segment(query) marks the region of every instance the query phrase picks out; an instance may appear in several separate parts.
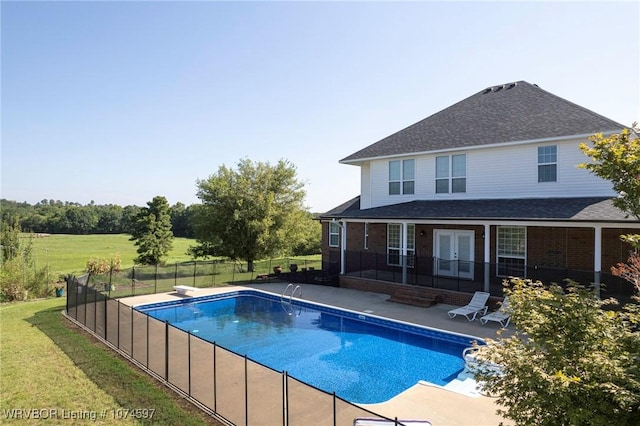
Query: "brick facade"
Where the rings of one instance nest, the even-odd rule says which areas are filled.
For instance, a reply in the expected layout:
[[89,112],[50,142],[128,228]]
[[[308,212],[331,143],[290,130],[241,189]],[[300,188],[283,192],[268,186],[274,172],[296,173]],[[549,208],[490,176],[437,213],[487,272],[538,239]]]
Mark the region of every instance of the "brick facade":
[[[548,268],[567,269],[585,271],[592,271],[594,264],[594,246],[595,232],[593,228],[556,227],[546,227],[528,226],[527,231],[527,265]],[[434,244],[433,238],[435,229],[448,229],[471,230],[475,232],[474,260],[481,263],[484,259],[484,226],[435,225],[417,224],[415,228],[415,247],[417,256],[428,257],[434,256],[433,250]],[[386,253],[387,223],[369,223],[368,249],[364,249],[364,223],[347,223],[347,251],[378,253]],[[620,235],[625,234],[640,233],[640,229],[607,229],[602,230],[602,271],[609,271],[611,266],[627,260],[632,247],[621,240]],[[322,223],[323,240],[323,261],[328,261],[329,253],[333,251],[335,256],[339,255],[339,247],[328,247],[328,222]],[[496,226],[491,226],[490,237],[491,263],[496,263]]]

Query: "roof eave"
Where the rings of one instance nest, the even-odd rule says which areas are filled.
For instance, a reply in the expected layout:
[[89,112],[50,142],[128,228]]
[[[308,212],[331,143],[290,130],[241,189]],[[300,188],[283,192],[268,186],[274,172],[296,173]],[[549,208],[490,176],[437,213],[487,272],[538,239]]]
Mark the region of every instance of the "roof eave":
[[[558,137],[552,137],[518,141],[503,142],[490,144],[485,144],[461,147],[446,148],[435,150],[426,151],[408,152],[380,156],[356,158],[349,160],[347,156],[345,159],[339,160],[339,164],[353,165],[357,165],[371,161],[384,159],[397,158],[409,156],[425,155],[429,155],[447,152],[472,151],[483,149],[489,149],[497,147],[502,147],[551,142],[554,141],[564,141],[574,139],[579,139],[588,138],[595,133],[585,133]],[[622,130],[620,129],[597,132],[606,135],[616,134]]]

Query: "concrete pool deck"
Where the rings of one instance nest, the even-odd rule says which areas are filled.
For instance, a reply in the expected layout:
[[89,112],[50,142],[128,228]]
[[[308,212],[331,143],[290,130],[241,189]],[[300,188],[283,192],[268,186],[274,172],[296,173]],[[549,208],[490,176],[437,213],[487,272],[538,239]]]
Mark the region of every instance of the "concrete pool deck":
[[[495,413],[498,407],[495,403],[495,399],[479,395],[470,396],[432,385],[419,383],[386,402],[377,404],[362,404],[363,407],[391,418],[422,419],[430,421],[433,426],[446,425],[456,426],[473,425],[485,425],[512,424]],[[482,338],[494,338],[500,327],[491,322],[484,326],[478,321],[469,322],[464,317],[448,318],[447,311],[454,309],[452,305],[440,304],[426,308],[388,302],[389,295],[349,289],[307,284],[300,284],[302,295],[296,298],[379,316]],[[242,289],[256,289],[280,295],[287,283],[261,283],[242,286],[231,286],[200,289],[188,295],[196,297]],[[123,304],[135,305],[182,299],[186,298],[175,293],[159,293],[157,294],[136,296],[120,299]]]

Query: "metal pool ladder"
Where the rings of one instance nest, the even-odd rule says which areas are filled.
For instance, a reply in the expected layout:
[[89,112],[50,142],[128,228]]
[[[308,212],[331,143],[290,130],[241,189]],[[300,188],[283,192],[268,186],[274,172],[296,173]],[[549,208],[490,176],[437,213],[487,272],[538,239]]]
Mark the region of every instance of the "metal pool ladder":
[[294,283],[289,283],[285,288],[281,295],[281,301],[284,301],[284,299],[288,290],[291,289],[291,293],[288,298],[289,298],[289,303],[291,303],[293,296],[294,298],[297,291],[298,293],[298,297],[301,297],[302,293],[302,290],[300,285],[298,285],[294,287]]
[[[284,290],[281,295],[281,305],[285,311],[288,315],[292,315],[295,313],[296,317],[301,314],[301,309],[297,312],[295,312],[292,303],[292,299],[297,291],[299,296],[301,296],[302,292],[300,285],[295,286],[291,283],[289,283]],[[288,297],[288,300],[285,300],[286,294],[289,289],[291,289],[291,293]]]

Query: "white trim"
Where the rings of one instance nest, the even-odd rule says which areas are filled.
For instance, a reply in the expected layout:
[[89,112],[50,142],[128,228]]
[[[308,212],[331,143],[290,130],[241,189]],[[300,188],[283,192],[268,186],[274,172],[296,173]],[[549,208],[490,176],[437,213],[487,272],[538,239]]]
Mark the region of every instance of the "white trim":
[[[428,151],[411,152],[373,157],[368,157],[345,161],[340,159],[339,164],[351,164],[356,165],[359,163],[377,160],[405,157],[413,157],[421,155],[425,155],[449,152],[455,152],[469,150],[476,150],[488,148],[503,147],[522,145],[544,143],[555,141],[564,141],[574,139],[581,139],[590,137],[594,133],[589,133],[585,134],[573,135],[568,136],[543,138],[520,141],[514,141],[482,145],[478,145],[463,147],[446,148]],[[612,130],[604,132],[599,132],[605,135],[609,135],[619,133],[622,129],[618,130]]]
[[591,228],[600,227],[604,229],[609,228],[640,229],[640,222],[627,222],[585,221],[573,221],[541,220],[537,221],[533,220],[516,220],[512,219],[506,220],[456,219],[431,219],[427,220],[421,219],[374,218],[361,219],[359,218],[341,218],[340,220],[345,222],[360,223],[366,222],[373,223],[401,223],[406,222],[418,225],[423,224],[442,224],[465,225],[479,226],[488,225],[536,226],[543,227],[562,227],[585,228]]

